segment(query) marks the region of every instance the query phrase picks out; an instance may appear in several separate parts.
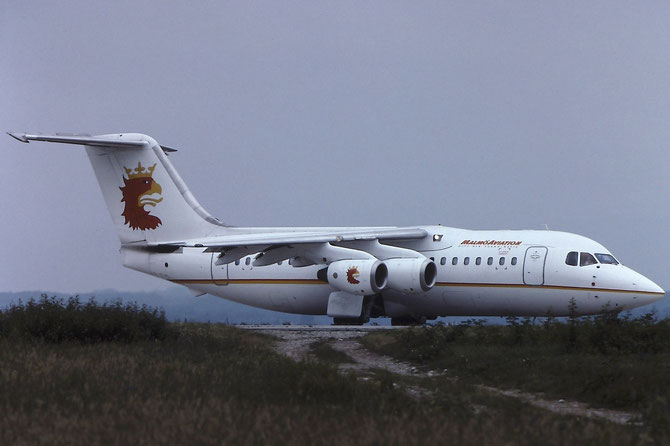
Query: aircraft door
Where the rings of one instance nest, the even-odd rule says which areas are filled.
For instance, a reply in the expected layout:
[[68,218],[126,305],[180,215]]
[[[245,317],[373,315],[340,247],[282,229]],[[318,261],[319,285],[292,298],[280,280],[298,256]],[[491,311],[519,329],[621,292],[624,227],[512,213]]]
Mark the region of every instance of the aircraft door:
[[523,278],[526,285],[544,285],[544,272],[546,257],[548,249],[542,246],[530,246],[526,252],[524,262],[524,274]]
[[211,262],[211,277],[214,284],[217,285],[223,286],[227,285],[229,281],[228,272],[228,264],[216,265],[218,258],[218,253],[212,253]]

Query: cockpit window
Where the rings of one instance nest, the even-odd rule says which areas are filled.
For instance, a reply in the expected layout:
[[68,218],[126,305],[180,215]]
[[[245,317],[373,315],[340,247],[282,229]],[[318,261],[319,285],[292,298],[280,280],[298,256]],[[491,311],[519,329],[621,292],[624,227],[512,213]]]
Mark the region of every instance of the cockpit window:
[[565,262],[567,265],[573,266],[577,266],[578,264],[578,252],[574,251],[572,251],[567,254]]
[[610,254],[598,253],[594,253],[599,262],[603,264],[610,264],[617,265],[620,263]]
[[585,266],[592,265],[597,263],[597,261],[592,254],[584,252],[580,252],[580,266]]

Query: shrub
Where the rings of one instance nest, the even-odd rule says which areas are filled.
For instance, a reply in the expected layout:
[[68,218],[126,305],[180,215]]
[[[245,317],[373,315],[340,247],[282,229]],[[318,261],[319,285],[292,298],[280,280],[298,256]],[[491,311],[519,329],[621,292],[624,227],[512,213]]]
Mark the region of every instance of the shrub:
[[19,302],[0,312],[0,338],[36,340],[52,343],[70,342],[93,343],[113,341],[126,343],[143,340],[160,340],[177,335],[177,330],[170,326],[163,311],[144,305],[140,307],[137,303],[128,303],[116,302],[99,304],[93,299],[83,303],[77,296],[65,300],[43,294],[39,300],[30,300],[26,303]]

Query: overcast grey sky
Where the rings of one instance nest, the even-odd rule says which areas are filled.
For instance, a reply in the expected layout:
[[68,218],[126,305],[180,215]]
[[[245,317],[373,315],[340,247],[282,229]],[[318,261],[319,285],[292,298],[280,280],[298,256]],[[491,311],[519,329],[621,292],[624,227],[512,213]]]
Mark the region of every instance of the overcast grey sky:
[[[670,139],[670,2],[444,2],[276,1],[258,2],[26,1],[4,0],[0,9],[0,125],[2,131],[111,133],[132,131],[149,134],[163,144],[180,149],[171,159],[199,200],[215,216],[235,225],[406,225],[435,223],[478,229],[554,229],[578,233],[600,241],[627,264],[669,289],[668,258]],[[0,177],[0,290],[55,290],[69,292],[109,288],[143,290],[166,287],[167,283],[124,268],[119,264],[118,242],[83,148],[46,144],[20,144],[7,136],[0,138],[2,173]]]

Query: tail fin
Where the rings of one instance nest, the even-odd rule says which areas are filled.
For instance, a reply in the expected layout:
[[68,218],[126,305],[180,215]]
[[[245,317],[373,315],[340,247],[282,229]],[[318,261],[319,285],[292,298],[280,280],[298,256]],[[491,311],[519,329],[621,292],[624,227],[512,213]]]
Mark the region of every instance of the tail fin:
[[122,244],[146,241],[152,243],[173,242],[223,233],[225,225],[206,211],[194,197],[167,157],[165,152],[173,150],[161,147],[152,137],[140,134],[116,134],[93,136],[33,135],[9,133],[21,142],[40,141],[84,145],[88,155],[119,237]]

